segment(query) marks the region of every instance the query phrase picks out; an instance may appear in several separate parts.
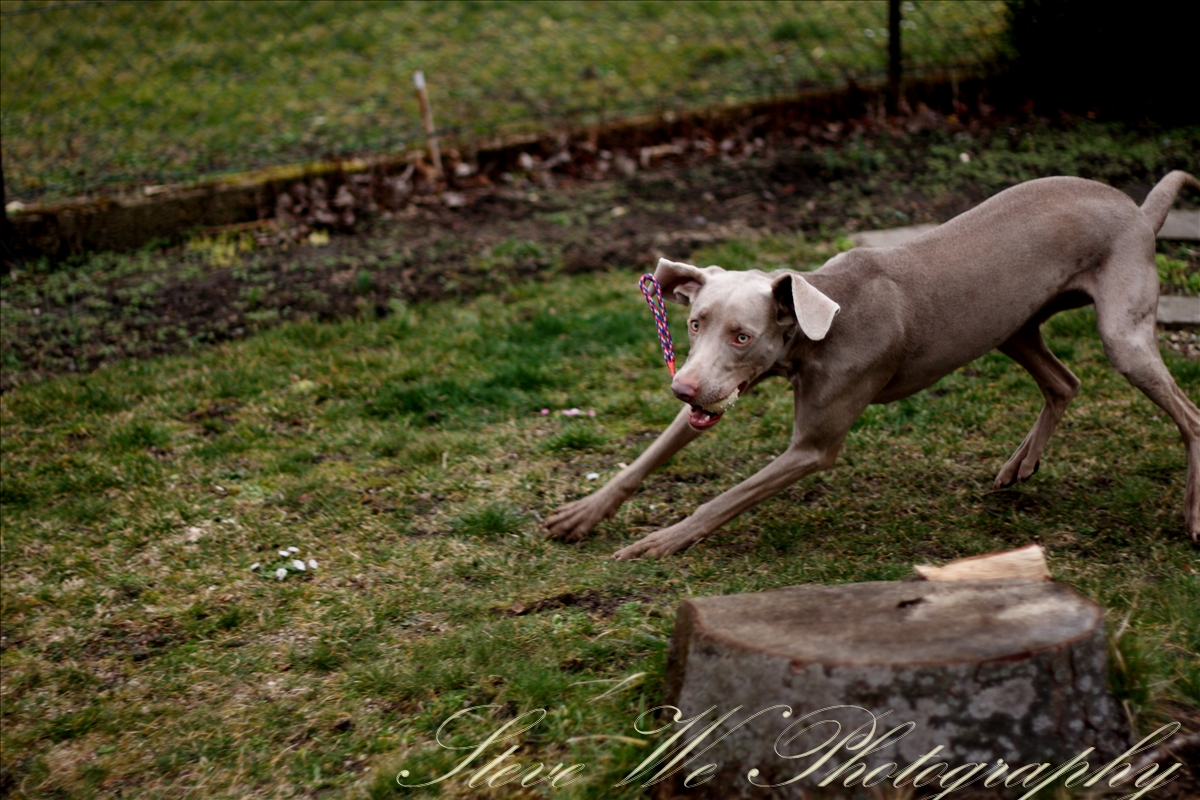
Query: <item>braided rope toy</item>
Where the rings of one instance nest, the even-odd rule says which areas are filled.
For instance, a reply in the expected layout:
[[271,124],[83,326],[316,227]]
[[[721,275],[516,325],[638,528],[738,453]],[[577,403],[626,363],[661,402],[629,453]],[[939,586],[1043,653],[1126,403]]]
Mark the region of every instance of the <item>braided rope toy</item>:
[[676,371],[673,343],[667,320],[667,314],[660,284],[651,272],[642,275],[639,281],[639,286],[649,305],[653,314],[665,362],[672,378]]

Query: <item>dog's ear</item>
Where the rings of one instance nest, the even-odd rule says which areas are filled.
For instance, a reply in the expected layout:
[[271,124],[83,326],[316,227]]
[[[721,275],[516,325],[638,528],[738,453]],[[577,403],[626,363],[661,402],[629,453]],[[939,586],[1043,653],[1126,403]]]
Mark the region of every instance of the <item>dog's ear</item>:
[[690,305],[705,282],[705,275],[703,270],[694,266],[679,262],[673,262],[661,257],[655,271],[655,277],[662,288],[664,299],[673,302],[683,305]]
[[777,302],[780,322],[790,317],[798,321],[802,331],[809,339],[819,340],[825,337],[832,324],[833,318],[840,311],[840,306],[827,296],[815,288],[799,275],[790,273],[785,273],[776,278],[772,286],[774,296]]

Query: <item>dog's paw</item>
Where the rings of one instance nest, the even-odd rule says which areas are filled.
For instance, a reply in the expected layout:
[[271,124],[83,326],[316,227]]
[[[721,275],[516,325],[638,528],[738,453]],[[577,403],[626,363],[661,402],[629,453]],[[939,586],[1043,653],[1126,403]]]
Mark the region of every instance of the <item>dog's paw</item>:
[[564,505],[554,511],[544,524],[547,531],[547,537],[568,542],[579,542],[601,521],[612,513],[604,499],[593,495]]
[[1034,460],[1032,467],[1028,467],[1028,459],[1020,460],[1019,453],[1007,462],[998,474],[994,482],[994,489],[1000,489],[1007,488],[1018,483],[1029,480],[1040,468],[1040,459]]
[[615,560],[632,560],[643,556],[652,557],[668,556],[682,550],[701,537],[702,533],[695,532],[687,525],[685,521],[653,533],[613,554]]
[[652,557],[659,554],[646,544],[644,539],[636,543],[623,548],[615,552],[612,557],[616,560],[625,561],[637,559],[645,555]]

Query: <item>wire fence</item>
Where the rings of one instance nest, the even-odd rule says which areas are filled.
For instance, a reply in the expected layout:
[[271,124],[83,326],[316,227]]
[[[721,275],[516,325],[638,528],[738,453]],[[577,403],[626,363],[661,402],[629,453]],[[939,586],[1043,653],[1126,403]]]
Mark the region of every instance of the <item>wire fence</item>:
[[[888,3],[838,0],[798,2],[380,2],[364,0],[247,2],[243,0],[60,2],[0,1],[0,144],[8,199],[29,202],[124,191],[136,186],[188,181],[274,165],[392,152],[426,136],[412,82],[415,71],[424,71],[439,133],[467,143],[487,137],[612,122],[634,116],[793,96],[806,91],[882,81],[888,65]],[[967,77],[987,71],[1001,55],[1005,19],[1003,2],[903,2],[901,36],[906,79],[950,72]]]

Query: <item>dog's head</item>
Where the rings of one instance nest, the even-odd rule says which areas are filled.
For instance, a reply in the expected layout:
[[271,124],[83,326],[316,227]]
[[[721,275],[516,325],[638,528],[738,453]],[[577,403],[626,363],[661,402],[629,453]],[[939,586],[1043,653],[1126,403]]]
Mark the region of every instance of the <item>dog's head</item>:
[[697,430],[712,427],[737,399],[748,383],[772,367],[784,352],[793,337],[800,334],[812,340],[824,339],[840,306],[808,283],[800,274],[786,272],[769,275],[757,270],[733,272],[714,266],[701,268],[660,258],[655,274],[666,300],[689,306],[688,327],[690,346],[687,360],[672,382],[672,390],[679,399],[693,406],[689,422]]

